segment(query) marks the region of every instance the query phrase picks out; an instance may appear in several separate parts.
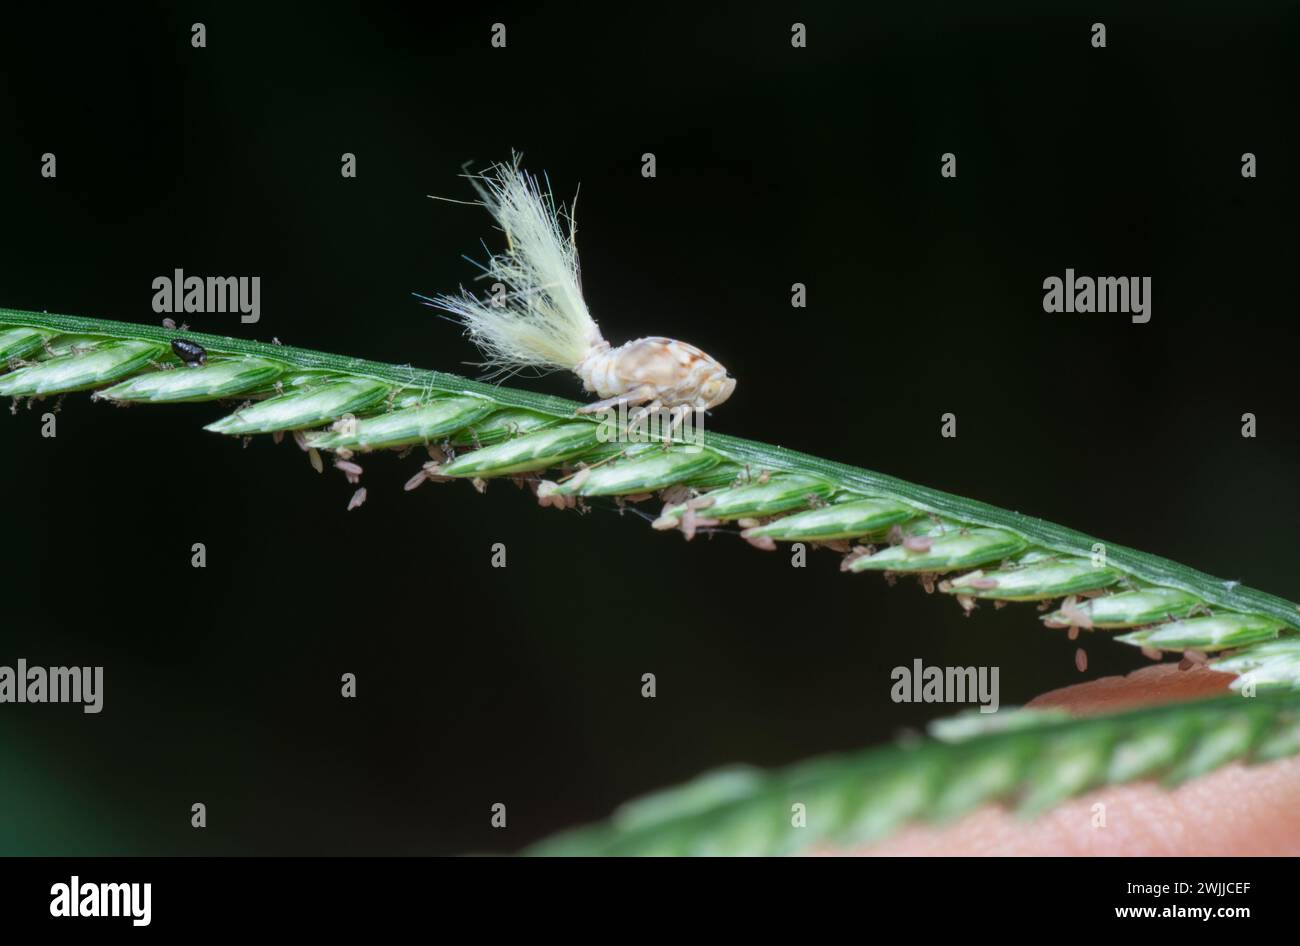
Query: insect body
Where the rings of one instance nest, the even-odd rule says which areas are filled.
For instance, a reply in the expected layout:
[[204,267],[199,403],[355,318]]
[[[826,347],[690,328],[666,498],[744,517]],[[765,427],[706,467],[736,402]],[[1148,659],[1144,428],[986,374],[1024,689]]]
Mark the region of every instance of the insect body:
[[596,346],[573,370],[584,383],[584,389],[595,393],[604,399],[580,409],[580,414],[604,410],[622,401],[634,404],[650,402],[651,411],[661,407],[704,410],[728,400],[736,384],[720,364],[695,346],[665,337],[649,337],[635,340],[613,349],[606,343]]
[[207,360],[207,351],[197,343],[184,339],[174,339],[171,343],[171,348],[174,354],[190,367],[199,367],[205,365]]
[[600,411],[621,403],[649,405],[646,409],[672,408],[676,414],[716,407],[730,398],[736,383],[721,364],[693,345],[662,337],[641,338],[616,347],[605,340],[582,295],[576,246],[576,223],[533,178],[519,169],[517,157],[512,163],[495,165],[485,175],[470,177],[484,204],[496,219],[508,242],[505,252],[494,255],[483,265],[484,279],[499,285],[499,291],[483,300],[464,290],[456,295],[441,295],[425,301],[447,312],[463,324],[496,376],[509,375],[526,368],[545,370],[560,368],[574,372],[600,400],[581,409],[580,413]]

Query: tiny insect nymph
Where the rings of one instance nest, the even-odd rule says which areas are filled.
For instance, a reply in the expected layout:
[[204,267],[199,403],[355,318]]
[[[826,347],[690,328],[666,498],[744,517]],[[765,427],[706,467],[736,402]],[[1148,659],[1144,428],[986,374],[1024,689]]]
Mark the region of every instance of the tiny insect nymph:
[[556,206],[552,194],[519,168],[517,156],[510,164],[499,164],[469,179],[506,236],[506,250],[482,264],[483,279],[501,287],[485,300],[462,289],[459,294],[438,296],[424,300],[456,318],[482,352],[493,377],[509,376],[525,368],[571,370],[599,400],[580,409],[579,414],[603,411],[621,404],[644,405],[643,412],[671,409],[675,428],[689,412],[714,408],[730,398],[737,383],[720,363],[692,344],[664,337],[643,337],[615,347],[605,340],[583,299],[576,245],[576,225],[572,212]]
[[611,349],[606,341],[595,347],[573,370],[584,383],[584,389],[603,398],[580,409],[579,414],[606,410],[625,400],[628,404],[649,404],[648,410],[668,409],[705,410],[725,402],[734,390],[736,382],[719,363],[693,345],[663,337],[646,337]]
[[207,352],[200,344],[184,339],[174,339],[171,343],[171,348],[174,354],[189,367],[199,367],[206,364]]

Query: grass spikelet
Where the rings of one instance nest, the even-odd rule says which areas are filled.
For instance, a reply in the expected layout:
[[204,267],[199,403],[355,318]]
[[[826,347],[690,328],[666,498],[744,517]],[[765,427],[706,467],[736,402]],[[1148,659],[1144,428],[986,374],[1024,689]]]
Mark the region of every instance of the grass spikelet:
[[917,572],[947,572],[962,568],[968,568],[999,560],[1023,551],[1027,544],[1021,537],[1001,530],[984,528],[976,528],[965,532],[943,535],[933,540],[928,550],[914,552],[900,544],[854,561],[851,567],[851,571],[879,570]]
[[51,334],[34,329],[25,327],[16,327],[0,331],[0,364],[13,360],[21,359],[25,356],[40,350]]
[[889,500],[871,498],[839,503],[787,516],[769,524],[746,530],[746,536],[752,538],[768,538],[781,541],[824,541],[856,538],[881,532],[891,526],[914,518],[916,511],[902,504]]
[[284,372],[284,367],[261,359],[242,357],[211,361],[203,367],[154,372],[137,376],[99,392],[99,397],[124,402],[167,403],[198,402],[232,397],[265,388]]
[[449,477],[480,478],[544,470],[576,457],[588,454],[599,445],[597,429],[593,424],[579,421],[545,428],[471,452],[443,467],[440,473]]
[[1051,556],[1026,556],[1018,566],[982,572],[978,577],[966,576],[955,578],[940,589],[948,593],[969,595],[973,597],[1017,601],[1029,601],[1051,599],[1105,588],[1118,582],[1121,576],[1117,570],[1093,565],[1090,560],[1079,558],[1058,558]]
[[666,450],[659,446],[647,445],[621,459],[596,467],[586,469],[568,481],[557,485],[553,491],[555,495],[604,496],[633,495],[651,492],[677,484],[693,482],[697,477],[719,464],[719,457],[707,452],[676,449]]
[[1222,614],[1173,622],[1119,636],[1117,639],[1138,646],[1147,646],[1162,650],[1175,650],[1196,649],[1204,651],[1219,650],[1271,640],[1277,637],[1282,625],[1275,621],[1247,615]]
[[206,426],[205,430],[235,436],[270,433],[274,431],[301,430],[332,422],[344,415],[363,411],[382,402],[390,391],[390,386],[380,381],[358,379],[354,380],[329,380],[312,387],[266,400],[240,410]]
[[1195,596],[1179,589],[1167,588],[1146,588],[1139,590],[1127,591],[1093,599],[1074,606],[1075,615],[1067,615],[1058,611],[1043,616],[1042,620],[1050,627],[1065,627],[1080,623],[1079,615],[1086,619],[1090,627],[1109,629],[1135,627],[1177,617],[1189,616],[1203,602]]
[[[750,517],[757,518],[776,515],[823,501],[833,493],[834,488],[831,484],[806,476],[788,475],[772,477],[763,482],[744,482],[707,492],[709,516],[721,520],[732,520]],[[664,515],[677,520],[687,511],[688,503],[678,503],[665,510]]]
[[426,443],[442,439],[477,424],[496,410],[495,404],[480,398],[445,398],[356,421],[340,430],[333,430],[309,436],[310,446],[329,450],[350,449],[368,451]]
[[68,349],[52,358],[14,371],[0,378],[0,396],[28,397],[72,392],[91,389],[135,373],[163,354],[161,347],[147,342],[129,341],[113,341],[99,345],[87,351],[75,351]]

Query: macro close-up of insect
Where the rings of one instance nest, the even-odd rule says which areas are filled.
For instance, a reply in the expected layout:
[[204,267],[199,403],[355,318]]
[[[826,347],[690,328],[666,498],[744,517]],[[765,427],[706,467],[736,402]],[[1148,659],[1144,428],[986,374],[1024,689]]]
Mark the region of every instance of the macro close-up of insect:
[[583,298],[577,251],[577,223],[570,210],[565,234],[563,208],[557,208],[552,195],[542,190],[537,180],[520,169],[518,156],[509,164],[497,164],[484,175],[469,175],[485,207],[490,210],[507,242],[505,253],[493,255],[483,267],[482,278],[499,287],[500,294],[482,300],[469,292],[432,297],[427,303],[457,318],[484,355],[492,377],[510,377],[524,369],[571,370],[600,400],[580,408],[578,413],[596,413],[621,405],[645,405],[643,415],[667,409],[672,413],[670,430],[676,430],[690,411],[704,411],[726,402],[737,384],[717,361],[691,344],[663,337],[644,337],[613,347],[604,339]]
[[[1295,148],[1280,76],[1300,26],[1284,12],[1168,15],[886,10],[462,10],[200,11],[163,7],[67,23],[38,12],[6,41],[5,286],[0,325],[6,617],[0,639],[0,852],[36,879],[38,919],[95,918],[180,929],[235,885],[257,903],[315,893],[368,912],[449,876],[496,890],[501,859],[899,857],[879,892],[919,917],[936,882],[968,917],[1007,893],[1101,922],[1132,916],[1239,918],[1281,909],[1287,859],[1300,854],[1300,587],[1292,550],[1300,530],[1300,430],[1285,364]],[[971,881],[969,856],[1003,858]]]
[[191,341],[177,338],[171,341],[171,351],[187,366],[192,368],[205,366],[207,360],[207,353],[203,347]]

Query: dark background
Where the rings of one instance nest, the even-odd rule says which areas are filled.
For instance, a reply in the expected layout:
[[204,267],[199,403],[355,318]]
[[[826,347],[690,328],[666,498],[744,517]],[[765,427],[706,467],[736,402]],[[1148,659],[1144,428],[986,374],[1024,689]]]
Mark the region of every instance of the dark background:
[[[1264,7],[1122,15],[1104,10],[897,13],[805,5],[458,8],[157,6],[111,12],[57,8],[28,21],[7,11],[0,47],[0,305],[149,323],[156,275],[261,275],[263,321],[242,327],[235,316],[189,316],[194,328],[460,372],[474,353],[455,327],[410,298],[469,282],[493,232],[485,212],[424,197],[470,197],[460,166],[503,159],[514,148],[567,199],[581,182],[580,241],[588,302],[612,342],[660,333],[699,343],[740,380],[713,428],[831,457],[1034,514],[1297,600],[1297,422],[1293,411],[1296,221],[1295,16]],[[509,485],[400,489],[418,461],[368,460],[369,503],[345,514],[351,490],[336,473],[317,477],[295,447],[222,440],[199,429],[221,413],[217,404],[123,410],[70,396],[53,440],[40,438],[40,410],[0,417],[2,532],[0,663],[105,665],[105,712],[91,717],[72,706],[0,706],[0,853],[444,853],[515,849],[561,827],[605,816],[618,802],[734,760],[769,766],[871,744],[952,708],[892,704],[889,671],[898,664],[999,665],[1004,705],[1080,679],[1065,634],[1043,630],[1032,607],[983,608],[967,621],[949,597],[839,573],[835,556],[815,553],[804,570],[728,536],[686,544],[604,504],[585,517],[543,509]],[[1044,314],[1041,281],[1069,267],[1084,275],[1152,275],[1154,316]],[[1091,677],[1144,665],[1133,649],[1090,638]],[[523,384],[578,397],[578,383],[560,375]],[[489,805],[509,805],[509,829],[489,828]],[[359,699],[339,698],[341,673],[358,674]],[[209,828],[189,828],[192,802],[208,804]],[[790,48],[791,22],[807,23],[809,48]],[[508,48],[489,48],[490,24],[507,23]],[[939,177],[942,152],[957,153],[959,178]],[[790,309],[791,283],[808,285],[808,309]],[[658,699],[639,697],[642,673],[658,674]],[[1092,21],[1107,23],[1108,49],[1090,47]],[[1240,177],[1242,152],[1258,155],[1259,179]],[[190,48],[190,23],[207,25],[208,49]],[[343,151],[358,155],[359,178],[340,178]],[[490,568],[492,543],[507,543],[509,568]],[[57,153],[58,179],[38,175],[44,151]],[[938,435],[945,411],[958,415],[958,439]],[[193,542],[207,544],[208,568],[189,567]],[[1244,411],[1258,415],[1258,439],[1240,437]],[[657,154],[658,178],[641,178],[642,153]]]

